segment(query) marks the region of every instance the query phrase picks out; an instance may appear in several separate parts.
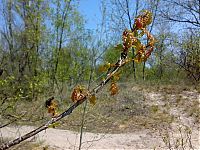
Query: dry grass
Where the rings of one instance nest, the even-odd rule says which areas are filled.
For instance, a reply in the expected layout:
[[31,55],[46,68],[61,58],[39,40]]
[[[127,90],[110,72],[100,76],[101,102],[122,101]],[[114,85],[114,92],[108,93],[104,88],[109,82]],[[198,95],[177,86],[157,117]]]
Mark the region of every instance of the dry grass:
[[[97,97],[97,103],[93,106],[88,103],[84,127],[84,131],[87,131],[97,133],[127,133],[137,131],[145,130],[147,129],[153,132],[160,132],[162,128],[163,138],[165,135],[163,129],[170,130],[169,136],[171,132],[171,126],[175,124],[181,124],[186,125],[191,130],[193,130],[192,124],[199,126],[200,115],[199,104],[200,95],[199,91],[195,90],[195,87],[190,86],[176,85],[141,85],[126,83],[119,84],[120,90],[119,94],[114,96],[110,96],[108,90],[109,87],[103,89]],[[16,112],[19,114],[22,110],[27,112],[25,120],[21,120],[17,122],[17,124],[24,125],[40,125],[50,119],[50,116],[48,116],[47,111],[44,105],[45,97],[43,100],[34,102],[26,102],[18,104],[18,108]],[[56,127],[59,128],[66,129],[76,131],[80,130],[83,108],[83,105],[81,105],[69,116],[60,121],[60,126]],[[27,143],[22,145],[18,145],[15,149],[32,149],[30,148],[46,149],[35,143],[31,143]],[[71,102],[68,95],[67,100],[60,101],[59,108],[60,113],[65,110],[70,106]],[[186,119],[189,120],[189,124],[185,122]]]
[[[131,132],[143,129],[150,129],[154,130],[158,124],[160,126],[174,122],[178,117],[175,115],[170,113],[170,107],[179,107],[186,106],[185,101],[181,95],[180,97],[181,92],[191,90],[188,88],[171,86],[157,87],[158,86],[145,87],[136,85],[124,84],[120,84],[120,92],[118,95],[111,97],[107,90],[102,91],[98,96],[97,103],[95,106],[88,105],[85,124],[85,131],[95,132],[102,133],[124,133]],[[82,107],[80,107],[71,115],[62,122],[62,128],[72,130],[79,131],[81,121]],[[155,99],[150,100],[146,93],[153,93],[155,92],[161,93],[161,97],[157,96],[156,95]],[[174,95],[178,98],[170,98],[170,95]],[[159,101],[163,103],[163,105],[159,105]],[[198,110],[194,109],[196,110],[194,114],[196,114]],[[190,110],[194,110],[192,106]]]
[[[141,85],[126,83],[119,84],[120,90],[119,94],[115,96],[110,96],[108,90],[109,87],[103,89],[97,97],[97,101],[96,105],[92,106],[91,104],[88,104],[85,123],[85,131],[101,133],[124,133],[131,132],[143,129],[155,129],[157,125],[169,124],[177,120],[179,114],[175,114],[171,113],[172,109],[178,109],[189,116],[193,118],[198,122],[199,118],[199,108],[198,110],[199,102],[197,99],[199,94],[196,90],[194,93],[194,87],[189,86],[171,85],[145,85]],[[25,125],[39,125],[50,119],[44,106],[45,97],[43,100],[34,102],[25,102],[17,104],[18,108],[16,112],[19,113],[23,111],[27,112],[26,116],[24,120],[20,120],[17,124]],[[70,130],[79,131],[81,123],[83,108],[82,104],[69,116],[61,121],[59,128],[67,129]],[[69,95],[66,100],[60,101],[60,107],[59,111],[61,112],[68,108],[72,102],[69,99]]]

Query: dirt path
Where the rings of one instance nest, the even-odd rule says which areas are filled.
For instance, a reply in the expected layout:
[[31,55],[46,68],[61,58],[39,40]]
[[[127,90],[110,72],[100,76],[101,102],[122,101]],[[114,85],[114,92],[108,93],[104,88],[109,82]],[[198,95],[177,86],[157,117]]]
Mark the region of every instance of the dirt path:
[[[82,148],[85,149],[138,149],[157,148],[161,148],[161,145],[164,145],[158,137],[152,137],[151,133],[147,131],[140,131],[142,132],[138,132],[127,134],[104,134],[84,133],[83,137],[83,141]],[[57,150],[76,149],[78,148],[79,140],[79,135],[78,133],[66,130],[54,129],[47,129],[47,130],[40,133],[29,141],[40,142],[42,142],[44,146],[45,145],[49,145],[51,148],[55,148]],[[27,126],[23,126],[21,127],[6,127],[0,130],[1,131],[1,135],[4,135],[4,137],[11,138],[15,138],[28,132],[34,129],[34,127]]]
[[[167,148],[162,139],[159,135],[147,130],[143,130],[137,132],[125,134],[98,134],[85,132],[83,135],[83,140],[82,149],[156,149],[167,149]],[[29,141],[34,142],[40,143],[44,146],[43,147],[48,145],[51,148],[58,150],[74,149],[78,149],[79,141],[79,133],[66,130],[57,129],[53,129],[51,128],[40,133],[33,138],[29,139]],[[23,126],[21,127],[7,127],[3,128],[0,130],[0,134],[5,138],[13,139],[19,137],[24,134],[29,132],[34,129],[34,127],[28,126]],[[192,137],[192,142],[193,148],[198,149],[200,149],[199,144],[199,140],[198,133],[195,133],[195,136]],[[176,136],[175,133],[174,136]]]

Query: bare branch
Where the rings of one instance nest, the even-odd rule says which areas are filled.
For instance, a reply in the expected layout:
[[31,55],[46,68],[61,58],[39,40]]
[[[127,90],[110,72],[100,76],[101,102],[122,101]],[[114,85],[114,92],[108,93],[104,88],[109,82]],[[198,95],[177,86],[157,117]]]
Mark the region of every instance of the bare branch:
[[129,26],[132,31],[133,31],[132,23],[130,15],[130,12],[128,0],[126,0],[126,11],[128,18],[129,22]]
[[163,12],[162,13],[166,19],[170,20],[171,21],[182,23],[189,23],[197,27],[200,27],[200,26],[199,22],[195,21],[191,21],[191,20],[185,18],[182,20],[175,18],[171,17]]
[[200,27],[200,14],[199,10],[200,6],[198,9],[196,6],[195,1],[191,2],[191,3],[187,1],[187,2],[182,1],[184,2],[178,1],[180,2],[173,0],[166,0],[166,1],[168,4],[168,6],[170,2],[173,6],[174,7],[176,7],[180,8],[178,9],[182,11],[184,10],[186,14],[184,15],[187,17],[179,17],[181,16],[174,14],[176,15],[171,16],[166,12],[165,11],[161,11],[162,14],[164,18],[165,18],[171,21],[182,23],[188,23],[193,25],[197,27]]

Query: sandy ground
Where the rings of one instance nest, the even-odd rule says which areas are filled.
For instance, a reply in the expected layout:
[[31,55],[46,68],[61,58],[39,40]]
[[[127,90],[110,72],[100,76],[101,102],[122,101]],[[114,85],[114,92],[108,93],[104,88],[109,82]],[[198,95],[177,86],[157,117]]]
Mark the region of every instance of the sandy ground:
[[[135,132],[123,134],[99,134],[84,132],[83,137],[82,145],[82,149],[141,149],[168,149],[166,145],[163,141],[167,136],[160,135],[158,131],[154,131],[146,129],[147,130],[143,130]],[[80,134],[76,132],[66,130],[56,129],[50,128],[29,139],[29,141],[41,143],[43,146],[47,145],[52,148],[58,150],[74,149],[78,149],[79,142],[79,138]],[[181,109],[178,109],[174,107],[170,107],[170,112],[174,115],[179,115],[182,123],[188,125],[192,130],[191,139],[192,149],[200,149],[200,134],[198,125],[193,126],[192,118],[188,118]],[[22,126],[20,127],[5,127],[0,130],[0,137],[6,137],[12,139],[19,137],[29,132],[34,129],[34,127],[28,126]],[[170,136],[171,144],[176,144],[177,140],[181,140],[181,136],[185,136],[186,134],[183,129],[181,135],[176,127],[179,126],[172,122],[169,135]],[[149,105],[155,104],[160,106],[164,105],[164,103],[161,93],[145,93],[146,97],[148,97],[148,101]],[[189,149],[191,148],[188,142],[184,148]],[[200,100],[200,95],[196,94],[196,98]],[[182,148],[180,146],[178,149]],[[188,97],[188,95],[185,96]],[[184,141],[187,142],[189,141]]]
[[[133,133],[125,134],[97,134],[84,132],[83,137],[82,149],[134,149],[163,148],[165,148],[161,146],[164,146],[161,139],[158,137],[152,137],[152,133],[149,132],[151,131],[142,131]],[[33,138],[29,139],[31,140],[29,141],[40,142],[44,145],[48,145],[52,148],[58,149],[59,150],[74,149],[78,149],[79,142],[79,138],[80,134],[70,131],[66,130],[54,129],[50,128],[40,133]],[[4,135],[4,137],[13,138],[11,139],[16,138],[34,129],[34,127],[27,126],[24,126],[20,127],[6,127],[0,130],[1,131],[1,135]]]
[[[83,134],[82,149],[167,149],[160,136],[158,134],[157,136],[153,133],[147,130],[126,134],[100,134],[88,133],[86,132]],[[48,145],[49,147],[57,150],[78,149],[79,141],[79,137],[80,135],[78,133],[66,130],[54,129],[50,128],[45,131],[43,131],[34,137],[32,137],[29,141],[42,143],[41,144],[44,146]],[[2,135],[5,137],[13,139],[19,137],[24,134],[34,129],[34,127],[27,126],[23,126],[21,127],[6,127],[0,130]],[[196,149],[200,149],[198,136],[196,135],[194,139],[192,139],[193,148]]]

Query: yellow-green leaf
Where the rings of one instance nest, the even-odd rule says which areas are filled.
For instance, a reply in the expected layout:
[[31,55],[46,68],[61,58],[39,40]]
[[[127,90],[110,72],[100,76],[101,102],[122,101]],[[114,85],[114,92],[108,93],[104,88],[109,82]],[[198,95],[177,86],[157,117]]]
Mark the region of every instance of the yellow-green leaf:
[[48,128],[54,128],[60,125],[60,123],[56,122],[54,123],[49,125]]

